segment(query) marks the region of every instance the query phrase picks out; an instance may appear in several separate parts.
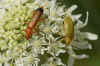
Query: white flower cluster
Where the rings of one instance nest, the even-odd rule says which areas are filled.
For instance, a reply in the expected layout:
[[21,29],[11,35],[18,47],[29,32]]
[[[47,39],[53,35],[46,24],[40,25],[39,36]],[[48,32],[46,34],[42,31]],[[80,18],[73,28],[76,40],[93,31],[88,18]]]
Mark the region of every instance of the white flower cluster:
[[[88,56],[84,54],[80,55],[77,55],[74,51],[74,50],[87,49],[92,49],[92,47],[88,40],[97,40],[98,38],[99,37],[95,34],[87,32],[81,32],[80,30],[86,26],[88,22],[88,11],[86,17],[85,22],[81,21],[80,19],[82,15],[83,14],[79,14],[73,15],[72,13],[76,8],[77,10],[77,5],[72,5],[69,9],[65,8],[65,5],[59,6],[58,5],[56,1],[57,0],[7,0],[5,1],[1,0],[0,7],[0,14],[1,12],[0,19],[0,66],[39,66],[73,66],[75,58],[76,59],[80,59],[87,58]],[[30,40],[26,40],[24,36],[25,34],[24,30],[25,30],[27,25],[24,24],[25,20],[29,22],[32,15],[32,11],[42,6],[43,6],[44,11],[42,16],[40,17],[43,18],[44,18],[44,20],[36,25],[36,32],[31,36]],[[74,25],[74,36],[70,44],[68,45],[64,42],[59,40],[62,39],[64,36],[64,27],[63,29],[64,23],[64,18],[65,16],[69,16],[71,18]],[[68,62],[64,63],[63,62],[61,57],[59,56],[63,54],[69,55],[69,57]],[[5,6],[1,6],[4,5],[1,3],[5,3]]]

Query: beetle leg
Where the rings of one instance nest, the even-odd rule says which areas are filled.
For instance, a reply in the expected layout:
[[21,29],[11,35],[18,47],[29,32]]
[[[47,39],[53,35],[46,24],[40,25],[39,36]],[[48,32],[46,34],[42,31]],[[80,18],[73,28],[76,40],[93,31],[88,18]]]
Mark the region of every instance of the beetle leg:
[[64,41],[64,37],[62,37],[58,39],[57,40],[61,42]]

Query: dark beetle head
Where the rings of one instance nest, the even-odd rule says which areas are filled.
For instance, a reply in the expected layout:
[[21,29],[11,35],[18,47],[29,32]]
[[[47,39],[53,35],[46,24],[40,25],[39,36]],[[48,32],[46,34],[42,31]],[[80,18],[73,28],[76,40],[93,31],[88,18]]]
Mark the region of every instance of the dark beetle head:
[[42,13],[43,13],[43,7],[41,5],[41,7],[36,10],[39,11]]

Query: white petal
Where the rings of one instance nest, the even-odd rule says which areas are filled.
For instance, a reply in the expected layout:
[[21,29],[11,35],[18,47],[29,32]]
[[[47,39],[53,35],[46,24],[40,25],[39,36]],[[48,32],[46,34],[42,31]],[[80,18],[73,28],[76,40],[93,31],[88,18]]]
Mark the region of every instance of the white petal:
[[88,58],[88,55],[84,54],[80,55],[76,55],[77,60],[78,59],[81,59]]
[[90,40],[97,40],[98,39],[98,35],[96,34],[91,33],[87,32],[86,33],[86,38],[88,38]]
[[75,41],[72,41],[72,46],[79,49],[92,49],[91,43],[90,45],[88,42],[89,41],[83,41],[79,42]]
[[82,15],[83,14],[79,14],[75,15],[72,15],[72,18],[73,22],[79,20],[79,19]]
[[74,58],[77,59],[81,59],[88,58],[88,56],[84,54],[80,55],[76,55],[71,46],[67,47],[68,49],[68,54]]
[[73,10],[77,9],[78,6],[76,5],[72,5],[69,9],[68,7],[68,12],[71,13],[73,12],[71,11],[75,11]]
[[69,56],[68,61],[68,66],[73,66],[75,59],[71,56]]
[[62,49],[60,49],[56,54],[56,56],[59,56],[60,53],[65,53],[66,51]]
[[85,22],[82,21],[78,19],[77,21],[77,25],[79,29],[81,28],[85,28],[83,27],[87,26],[88,22],[88,17],[89,15],[87,11],[86,16]]
[[56,58],[57,61],[56,62],[57,65],[64,65],[61,60],[60,58]]

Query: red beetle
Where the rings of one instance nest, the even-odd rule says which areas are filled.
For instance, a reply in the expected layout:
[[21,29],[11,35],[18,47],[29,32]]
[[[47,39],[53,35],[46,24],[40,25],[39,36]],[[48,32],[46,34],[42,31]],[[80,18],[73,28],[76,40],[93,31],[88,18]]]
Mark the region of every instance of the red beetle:
[[39,8],[34,11],[33,12],[32,18],[31,22],[29,22],[25,31],[26,33],[25,37],[28,41],[32,32],[32,29],[35,28],[35,27],[37,23],[40,19],[40,17],[43,13],[43,7],[41,7]]

